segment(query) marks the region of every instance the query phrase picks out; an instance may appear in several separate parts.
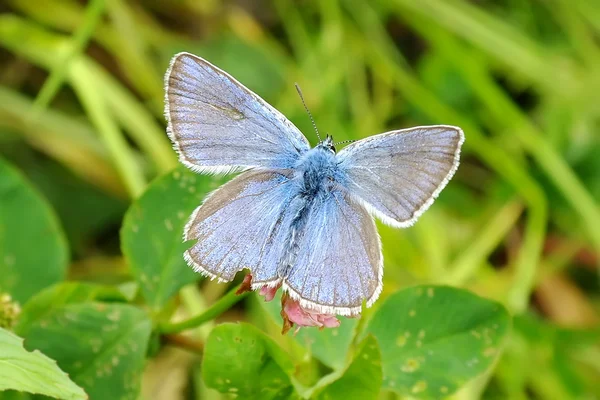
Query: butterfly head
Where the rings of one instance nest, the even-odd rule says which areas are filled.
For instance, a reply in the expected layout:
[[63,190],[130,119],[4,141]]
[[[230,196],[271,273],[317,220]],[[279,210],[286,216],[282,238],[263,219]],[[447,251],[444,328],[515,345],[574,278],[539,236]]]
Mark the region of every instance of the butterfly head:
[[332,136],[328,135],[327,134],[326,138],[319,143],[318,147],[321,147],[335,154],[336,152],[335,144],[334,144]]

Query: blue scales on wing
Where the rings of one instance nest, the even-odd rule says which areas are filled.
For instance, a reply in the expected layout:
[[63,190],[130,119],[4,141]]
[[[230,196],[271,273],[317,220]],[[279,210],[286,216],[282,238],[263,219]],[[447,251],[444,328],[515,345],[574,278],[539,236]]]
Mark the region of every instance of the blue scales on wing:
[[387,224],[398,227],[406,227],[412,225],[416,220],[433,202],[452,176],[458,167],[460,151],[464,138],[462,130],[456,127],[439,125],[435,126],[418,127],[384,133],[366,138],[349,145],[338,153],[339,166],[345,175],[344,187],[374,215]]
[[277,268],[282,257],[293,213],[287,211],[293,196],[290,190],[291,180],[285,175],[277,172],[257,170],[251,170],[243,173],[213,192],[193,214],[185,229],[184,240],[198,240],[184,255],[189,264],[196,270],[213,279],[224,281],[231,281],[237,272],[245,268],[250,270],[255,284],[275,285],[279,283]]
[[301,154],[309,149],[308,141],[297,128],[279,112],[228,74],[203,59],[188,53],[180,53],[174,57],[165,77],[166,105],[165,112],[168,123],[168,132],[182,163],[196,172],[207,173],[225,173],[237,171],[252,167],[279,169],[291,168]]
[[378,297],[382,288],[383,262],[380,241],[373,218],[362,206],[351,200],[350,196],[343,190],[334,190],[329,192],[325,192],[311,200],[304,218],[299,224],[295,247],[297,249],[283,279],[283,288],[304,307],[328,314],[355,315],[360,313],[364,299],[369,307]]

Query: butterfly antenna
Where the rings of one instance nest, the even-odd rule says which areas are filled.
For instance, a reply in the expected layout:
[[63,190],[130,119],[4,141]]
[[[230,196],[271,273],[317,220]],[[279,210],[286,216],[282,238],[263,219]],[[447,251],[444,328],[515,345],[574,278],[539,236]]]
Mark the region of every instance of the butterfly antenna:
[[300,97],[304,107],[307,113],[308,114],[314,128],[319,141],[320,142],[322,142],[321,138],[314,120],[306,104],[301,90],[298,84],[296,83],[295,82],[295,86],[298,93]]
[[334,146],[336,146],[341,144],[352,143],[357,141],[355,140],[346,140],[344,141],[339,142],[335,143],[334,142]]

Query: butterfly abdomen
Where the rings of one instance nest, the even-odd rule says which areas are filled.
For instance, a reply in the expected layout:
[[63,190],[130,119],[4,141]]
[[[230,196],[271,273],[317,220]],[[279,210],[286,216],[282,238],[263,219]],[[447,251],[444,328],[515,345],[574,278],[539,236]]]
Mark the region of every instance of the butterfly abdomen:
[[288,234],[284,246],[284,252],[278,270],[279,277],[285,277],[294,265],[298,255],[305,230],[305,226],[312,208],[325,201],[335,189],[338,177],[341,173],[338,167],[334,153],[321,146],[317,146],[304,154],[299,160],[295,167],[294,179],[296,184],[297,194],[293,202],[294,206],[294,215],[290,222]]
[[300,249],[299,244],[310,207],[311,200],[301,193],[299,193],[290,204],[290,208],[294,209],[293,216],[289,223],[287,236],[284,243],[282,256],[277,269],[279,278],[285,278],[291,267],[292,267]]

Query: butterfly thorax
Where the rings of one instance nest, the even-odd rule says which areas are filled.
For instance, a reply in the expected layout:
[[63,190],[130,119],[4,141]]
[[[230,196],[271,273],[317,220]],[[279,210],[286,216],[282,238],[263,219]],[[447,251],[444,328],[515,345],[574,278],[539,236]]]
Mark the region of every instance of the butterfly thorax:
[[296,166],[295,178],[298,182],[300,186],[300,195],[311,198],[328,194],[334,189],[335,183],[339,179],[340,171],[335,153],[325,146],[319,145],[305,153],[301,156]]

